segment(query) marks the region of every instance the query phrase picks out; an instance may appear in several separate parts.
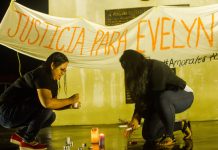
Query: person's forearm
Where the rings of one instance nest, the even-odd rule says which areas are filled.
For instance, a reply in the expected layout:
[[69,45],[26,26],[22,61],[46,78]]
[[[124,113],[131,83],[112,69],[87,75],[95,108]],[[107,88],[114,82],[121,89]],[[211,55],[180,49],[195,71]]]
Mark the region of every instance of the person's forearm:
[[47,103],[46,108],[51,109],[60,109],[67,106],[71,105],[75,102],[71,99],[59,99],[54,98],[50,99]]
[[71,109],[72,108],[72,104],[68,105],[54,110],[62,110]]

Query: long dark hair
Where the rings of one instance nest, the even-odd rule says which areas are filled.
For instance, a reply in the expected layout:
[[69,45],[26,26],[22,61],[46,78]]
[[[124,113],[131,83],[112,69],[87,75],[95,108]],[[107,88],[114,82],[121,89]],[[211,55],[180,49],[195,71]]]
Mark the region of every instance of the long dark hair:
[[[55,68],[66,62],[69,62],[68,58],[67,57],[67,56],[60,52],[55,52],[51,54],[47,59],[43,65],[46,68],[49,73],[51,73],[51,64],[53,63]],[[64,74],[64,89],[66,95],[67,93],[67,87],[66,78],[66,74]],[[60,83],[58,80],[58,87],[59,89],[57,90],[60,90]]]
[[57,67],[66,62],[69,62],[68,58],[63,53],[59,52],[55,52],[51,54],[47,59],[44,64],[44,67],[49,68],[50,68],[52,63],[53,63],[55,67]]
[[146,93],[147,79],[148,73],[148,69],[146,59],[142,54],[134,50],[130,49],[129,50],[125,50],[123,54],[120,58],[120,62],[123,69],[124,69],[125,75],[125,83],[127,87],[127,88],[130,92],[131,97],[133,101],[135,101],[137,100]]

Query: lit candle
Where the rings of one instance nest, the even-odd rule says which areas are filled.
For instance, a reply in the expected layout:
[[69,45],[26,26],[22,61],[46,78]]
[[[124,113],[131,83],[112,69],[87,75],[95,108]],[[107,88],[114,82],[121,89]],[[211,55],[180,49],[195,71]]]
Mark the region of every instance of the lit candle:
[[91,131],[91,143],[99,143],[99,129],[97,128],[92,128]]
[[99,137],[99,146],[100,148],[104,148],[105,144],[105,136],[102,132]]

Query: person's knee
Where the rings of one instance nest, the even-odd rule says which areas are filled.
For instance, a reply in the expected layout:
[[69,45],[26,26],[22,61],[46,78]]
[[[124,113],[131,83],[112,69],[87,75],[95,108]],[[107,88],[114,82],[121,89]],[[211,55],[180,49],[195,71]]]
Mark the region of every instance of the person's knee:
[[47,110],[44,112],[45,114],[44,113],[45,117],[41,127],[42,128],[50,127],[53,122],[54,122],[56,118],[56,114],[51,110]]
[[46,110],[45,114],[46,118],[47,121],[48,119],[51,124],[55,121],[56,117],[56,114],[51,110]]
[[51,125],[56,119],[56,115],[53,111],[52,114],[50,118],[51,122]]

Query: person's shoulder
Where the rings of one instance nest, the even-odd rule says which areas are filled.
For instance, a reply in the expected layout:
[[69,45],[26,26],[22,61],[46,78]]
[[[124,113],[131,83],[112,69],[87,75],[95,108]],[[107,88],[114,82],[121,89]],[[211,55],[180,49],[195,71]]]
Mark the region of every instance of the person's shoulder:
[[150,59],[150,61],[152,61],[153,63],[160,64],[164,64],[162,63],[166,64],[164,62],[156,59]]
[[161,66],[159,67],[163,66],[167,66],[164,62],[156,59],[150,59],[150,61],[151,61],[153,66],[155,67],[156,66]]
[[35,77],[33,78],[37,78],[40,77],[38,78],[45,77],[48,75],[48,72],[46,68],[42,66],[40,66],[38,67],[33,70],[32,70],[31,74]]
[[31,72],[35,73],[45,73],[46,72],[46,68],[41,65],[42,66],[40,66],[36,68]]
[[40,73],[41,71],[40,66],[24,74],[21,78],[28,79],[32,79],[37,75],[42,73]]

